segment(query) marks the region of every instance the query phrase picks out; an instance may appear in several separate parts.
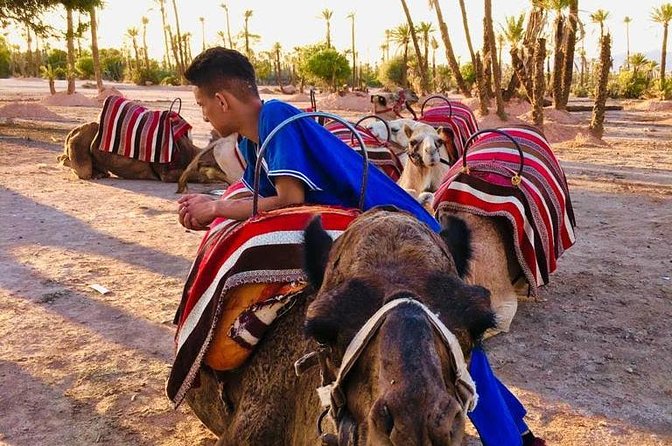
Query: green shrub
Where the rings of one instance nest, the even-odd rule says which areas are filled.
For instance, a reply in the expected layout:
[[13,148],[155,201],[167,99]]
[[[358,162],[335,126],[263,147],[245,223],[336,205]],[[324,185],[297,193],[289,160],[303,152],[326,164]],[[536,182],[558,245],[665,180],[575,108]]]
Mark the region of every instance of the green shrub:
[[76,61],[75,66],[77,73],[78,77],[85,80],[92,79],[95,75],[94,71],[93,58],[90,56],[82,56]]
[[476,73],[473,64],[470,62],[463,64],[460,68],[460,72],[463,78],[467,84],[468,88],[471,89],[476,81]]
[[321,81],[324,85],[328,85],[334,91],[341,85],[347,82],[351,75],[351,69],[348,61],[346,57],[334,49],[328,48],[314,54],[307,60],[307,67],[310,74]]
[[378,78],[384,87],[391,89],[402,85],[403,77],[403,71],[407,69],[404,66],[402,55],[397,57],[391,58],[382,64],[379,69]]
[[61,68],[66,69],[67,65],[67,54],[65,51],[58,49],[50,49],[47,55],[47,65],[51,65],[55,70]]
[[165,76],[161,79],[160,84],[163,85],[167,85],[178,86],[181,84],[180,80],[178,76],[174,74],[173,74]]
[[649,87],[650,83],[647,77],[643,74],[639,72],[629,71],[624,71],[619,72],[615,77],[611,78],[608,84],[608,96],[612,98],[618,98],[637,99],[642,98]]
[[0,35],[0,78],[6,78],[11,75],[10,68],[11,54],[7,45],[4,37]]
[[67,73],[67,72],[66,68],[62,67],[56,67],[58,68],[54,68],[54,74],[56,79],[62,80],[66,79]]

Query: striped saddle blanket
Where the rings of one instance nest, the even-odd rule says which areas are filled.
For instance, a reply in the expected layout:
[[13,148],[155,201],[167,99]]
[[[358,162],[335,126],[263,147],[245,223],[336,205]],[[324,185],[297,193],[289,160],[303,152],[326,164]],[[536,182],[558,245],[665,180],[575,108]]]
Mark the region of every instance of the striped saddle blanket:
[[[403,165],[398,157],[395,153],[386,143],[381,141],[367,129],[358,125],[356,129],[361,137],[366,147],[368,157],[370,162],[381,170],[393,180],[397,181],[401,175],[403,169]],[[339,122],[330,121],[324,127],[349,146],[356,150],[360,150],[359,142],[349,129]]]
[[174,322],[178,326],[175,338],[176,355],[166,387],[166,394],[177,407],[191,388],[203,361],[217,368],[235,368],[243,363],[264,331],[292,300],[302,292],[305,280],[303,269],[303,230],[314,215],[321,215],[323,227],[336,239],[359,214],[359,210],[325,206],[298,206],[264,213],[244,222],[225,219],[215,220],[201,242],[196,258],[189,272]]
[[536,288],[549,282],[549,274],[556,270],[556,261],[575,241],[574,229],[576,225],[566,178],[545,137],[536,128],[525,126],[514,126],[499,129],[513,137],[523,150],[523,168],[520,183],[512,179],[517,173],[521,161],[519,153],[513,142],[504,136],[494,133],[484,133],[467,150],[467,171],[463,169],[462,158],[448,171],[435,195],[433,205],[435,211],[443,207],[452,210],[493,217],[503,217],[512,225],[513,241],[518,261],[530,286],[531,293],[536,296]]
[[454,143],[457,150],[458,157],[463,155],[464,149],[464,145],[470,136],[479,131],[477,120],[471,109],[464,104],[454,101],[450,101],[450,105],[445,105],[432,108],[424,111],[422,116],[417,121],[433,126],[435,128],[443,127],[452,129],[455,136]]
[[191,127],[178,113],[169,110],[159,111],[151,111],[144,107],[119,96],[109,96],[105,100],[99,119],[99,128],[92,145],[103,151],[114,153],[125,157],[147,162],[170,163],[173,159],[173,153],[178,139],[187,134]]

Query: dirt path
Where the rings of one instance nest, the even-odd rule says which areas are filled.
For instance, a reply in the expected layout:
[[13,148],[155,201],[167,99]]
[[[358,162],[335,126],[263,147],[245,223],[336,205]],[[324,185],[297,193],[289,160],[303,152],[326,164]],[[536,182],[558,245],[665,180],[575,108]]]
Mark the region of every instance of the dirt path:
[[[44,445],[211,445],[215,439],[186,408],[173,411],[162,390],[172,360],[172,317],[178,303],[182,284],[201,236],[181,228],[176,221],[174,184],[108,179],[91,182],[75,180],[55,162],[68,126],[54,123],[30,124],[0,125],[0,413],[0,443],[13,446]],[[510,333],[486,341],[494,369],[527,406],[530,426],[552,445],[672,445],[672,248],[672,160],[671,125],[661,122],[670,116],[627,111],[608,115],[617,125],[607,127],[607,147],[556,147],[566,169],[578,224],[576,245],[563,256],[549,286],[541,290],[541,301],[522,301]],[[70,110],[70,126],[88,119],[94,110]],[[90,288],[97,283],[112,291],[103,295]],[[467,444],[480,444],[472,433]]]

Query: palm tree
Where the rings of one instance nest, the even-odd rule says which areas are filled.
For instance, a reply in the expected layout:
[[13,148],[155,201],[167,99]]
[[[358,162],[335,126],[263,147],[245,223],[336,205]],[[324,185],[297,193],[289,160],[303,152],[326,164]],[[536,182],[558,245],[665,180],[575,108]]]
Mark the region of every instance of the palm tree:
[[427,72],[426,68],[427,66],[423,59],[418,40],[415,27],[412,20],[407,4],[405,0],[401,0],[402,6],[404,10],[409,27],[409,30],[413,44],[420,72],[421,82],[421,87],[422,93],[427,93],[429,89]]
[[660,71],[661,87],[662,89],[665,79],[666,59],[667,47],[668,29],[670,20],[672,20],[672,4],[666,3],[657,8],[654,8],[651,14],[651,19],[655,22],[663,25],[663,39],[661,60]]
[[544,72],[544,59],[546,58],[545,39],[538,38],[533,52],[534,56],[533,83],[533,123],[542,130],[544,121],[543,114],[543,102],[545,89]]
[[546,0],[546,7],[555,11],[555,18],[553,27],[554,31],[554,53],[553,62],[552,85],[553,101],[556,109],[562,109],[562,78],[564,54],[563,49],[564,28],[565,18],[563,12],[569,5],[569,0]]
[[591,123],[589,128],[592,134],[598,138],[602,138],[604,129],[604,120],[606,108],[607,90],[607,86],[609,78],[609,73],[611,66],[611,36],[607,34],[601,37],[600,64],[598,72],[599,77],[594,108]]
[[280,57],[281,51],[281,45],[278,41],[273,45],[272,54],[274,61],[275,71],[276,83],[280,88],[282,92],[282,86],[280,73],[281,71]]
[[251,57],[250,42],[249,24],[249,20],[253,14],[253,10],[245,10],[244,13],[244,30],[245,52],[246,56],[249,58]]
[[[463,26],[468,47],[472,63],[475,67],[475,56],[469,30],[467,14],[466,8],[464,0],[459,0],[459,2],[462,18]],[[431,8],[431,1],[430,6]]]
[[436,68],[436,52],[438,48],[439,47],[438,42],[435,37],[431,37],[432,57],[432,77],[434,84],[432,89],[435,91],[436,89],[436,75],[437,77]]
[[390,43],[392,31],[391,29],[386,29],[385,32],[386,42],[385,40],[386,51],[385,55],[384,60],[389,59],[389,55]]
[[326,40],[327,48],[331,48],[330,22],[334,12],[328,9],[324,9],[321,14],[326,23]]
[[228,7],[229,6],[224,3],[220,4],[220,6],[225,10],[226,18],[227,32],[228,40],[228,44],[229,48],[233,49],[234,48],[230,30],[229,13]]
[[148,70],[150,66],[149,62],[148,51],[147,38],[146,40],[147,30],[147,26],[149,22],[149,18],[142,16],[141,20],[143,27],[143,36],[142,34],[143,42],[144,57],[145,63],[145,68]]
[[205,51],[206,46],[205,45],[205,18],[201,16],[200,18],[199,16],[199,21],[201,22],[202,34],[202,51]]
[[562,74],[561,96],[556,106],[559,105],[561,109],[566,109],[569,98],[573,76],[574,58],[577,38],[578,24],[578,0],[569,0],[569,13],[566,26],[563,46],[564,48],[564,56]]
[[91,41],[92,55],[94,71],[94,75],[96,82],[97,88],[99,92],[103,90],[103,85],[102,80],[101,69],[97,36],[97,28],[96,11],[95,6],[91,6],[89,10],[89,14],[91,23]]
[[442,15],[438,0],[430,0],[430,7],[434,9],[437,15],[437,20],[442,38],[446,51],[446,55],[450,68],[453,73],[459,89],[467,97],[471,97],[471,92],[468,87],[461,74],[459,65],[455,56],[448,32],[448,30]]
[[420,22],[417,30],[421,36],[420,40],[422,41],[423,47],[423,54],[425,66],[425,70],[428,71],[429,53],[429,49],[431,42],[431,36],[435,31],[431,22]]
[[175,17],[176,27],[176,42],[177,46],[178,66],[178,71],[183,82],[185,82],[184,76],[185,68],[185,52],[182,44],[183,40],[180,29],[179,20],[179,15],[176,3],[176,0],[172,0],[172,3]]
[[630,48],[629,27],[632,20],[629,16],[624,17],[624,22],[626,26],[626,69],[629,70],[630,68]]
[[351,40],[352,62],[352,85],[353,89],[355,88],[357,79],[356,78],[356,61],[355,38],[355,12],[350,12],[347,16],[347,18],[351,19]]
[[70,5],[66,4],[66,17],[67,29],[66,33],[67,45],[67,59],[68,63],[67,76],[67,94],[75,94],[75,72],[74,49],[74,39],[73,16],[73,9]]
[[633,72],[633,77],[636,77],[638,73],[641,68],[646,67],[649,61],[643,53],[633,53],[628,60],[628,64],[631,68]]
[[407,74],[408,52],[408,48],[410,41],[410,37],[409,26],[406,24],[402,24],[391,30],[390,35],[393,42],[397,44],[397,48],[403,48],[402,75],[402,87],[405,88],[407,87]]
[[505,94],[505,100],[509,100],[514,94],[519,85],[523,84],[529,99],[532,103],[532,89],[531,78],[525,74],[524,64],[519,53],[525,30],[524,25],[525,15],[521,13],[518,17],[514,16],[505,17],[505,26],[500,26],[502,33],[500,34],[508,45],[510,49],[511,60],[513,68],[513,73]]
[[137,43],[138,29],[134,27],[132,27],[127,30],[127,35],[131,38],[134,51],[135,61],[135,72],[139,71],[140,67],[140,63],[139,54]]
[[506,120],[506,116],[501,88],[501,75],[497,58],[497,52],[495,36],[493,27],[492,12],[492,0],[485,0],[484,11],[485,20],[484,21],[490,54],[493,71],[494,85],[497,110],[497,114],[502,120]]
[[155,0],[158,4],[160,8],[161,15],[162,21],[162,28],[164,37],[165,53],[164,60],[166,66],[170,69],[172,68],[170,56],[170,50],[169,46],[168,33],[166,21],[165,0]]
[[598,10],[591,14],[590,17],[592,22],[595,23],[599,24],[600,28],[600,37],[604,37],[604,22],[608,19],[609,15],[609,12],[601,9],[598,9]]

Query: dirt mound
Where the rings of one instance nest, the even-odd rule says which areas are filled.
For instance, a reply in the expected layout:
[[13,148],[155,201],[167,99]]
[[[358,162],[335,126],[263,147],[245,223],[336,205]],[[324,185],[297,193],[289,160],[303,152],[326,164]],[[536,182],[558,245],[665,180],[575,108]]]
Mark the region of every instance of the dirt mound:
[[[544,116],[545,123],[549,122],[558,124],[575,125],[580,123],[580,119],[576,116],[572,115],[568,112],[563,110],[558,110],[551,108],[544,108],[543,112]],[[530,122],[533,120],[532,115],[532,111],[530,111],[518,116],[522,119]]]
[[364,112],[368,112],[371,108],[371,104],[368,96],[360,96],[352,93],[348,93],[344,96],[334,93],[332,93],[323,98],[317,100],[317,107],[321,110],[340,110]]
[[307,102],[311,101],[309,95],[303,93],[300,93],[296,94],[284,97],[282,99],[287,102]]
[[276,94],[276,92],[269,88],[264,87],[264,88],[259,89],[259,93],[262,94]]
[[74,106],[97,107],[98,103],[92,99],[79,93],[74,93],[69,95],[65,92],[59,92],[54,95],[48,96],[42,99],[41,103],[45,105],[60,106]]
[[103,103],[106,98],[110,96],[115,96],[126,97],[119,90],[114,87],[106,87],[96,96],[95,100],[99,103]]
[[626,104],[628,110],[629,109],[643,111],[651,111],[655,112],[666,111],[672,111],[672,101],[667,101],[652,99],[641,102],[630,104]]
[[591,134],[589,130],[579,130],[576,136],[573,140],[565,141],[560,144],[563,148],[571,148],[594,147],[610,147],[610,145],[604,141],[598,138]]
[[43,105],[32,103],[21,103],[15,102],[6,105],[0,108],[0,118],[10,118],[27,119],[53,121],[62,121],[66,119],[51,111]]

